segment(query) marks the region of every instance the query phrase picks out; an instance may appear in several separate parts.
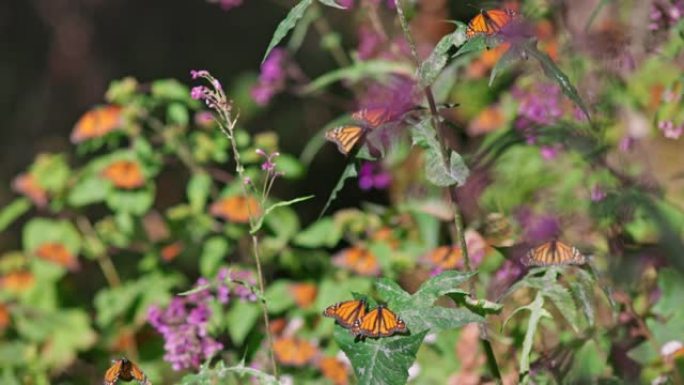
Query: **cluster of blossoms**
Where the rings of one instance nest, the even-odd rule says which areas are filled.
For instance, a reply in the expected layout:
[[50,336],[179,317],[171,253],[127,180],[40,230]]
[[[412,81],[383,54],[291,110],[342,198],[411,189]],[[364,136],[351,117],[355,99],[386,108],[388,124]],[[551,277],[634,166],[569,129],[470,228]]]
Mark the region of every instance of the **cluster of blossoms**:
[[668,28],[678,22],[684,15],[684,0],[676,0],[672,2],[653,2],[651,10],[649,17],[650,21],[648,28],[652,31],[663,30]]
[[226,97],[220,82],[205,70],[191,70],[191,76],[193,80],[201,78],[206,79],[212,85],[213,89],[205,86],[196,86],[191,89],[191,97],[196,100],[204,101],[206,105],[210,108],[220,112],[230,111],[231,107],[230,103]]
[[210,306],[213,300],[227,305],[231,297],[246,301],[254,302],[257,298],[252,289],[257,281],[250,271],[230,270],[224,268],[219,271],[213,284],[207,278],[200,278],[197,282],[197,290],[186,296],[176,296],[167,307],[151,306],[148,312],[148,321],[164,338],[165,360],[172,364],[173,370],[181,370],[189,368],[198,368],[200,364],[214,355],[223,348],[222,344],[209,335],[208,325],[212,314]]
[[561,229],[560,223],[557,217],[550,215],[535,214],[529,207],[521,207],[516,214],[516,219],[520,225],[524,230],[523,238],[528,242],[536,244],[554,239],[560,235]]
[[386,170],[384,168],[382,164],[378,162],[366,162],[361,165],[359,172],[358,183],[360,188],[365,191],[373,189],[373,188],[382,190],[387,188],[391,183],[392,178],[390,173]]
[[539,83],[534,85],[531,89],[524,91],[516,88],[512,91],[512,95],[520,102],[518,110],[518,115],[515,124],[516,129],[523,131],[526,135],[529,143],[535,143],[535,137],[527,132],[534,125],[547,125],[555,123],[561,117],[563,113],[561,102],[561,91],[557,85],[546,83]]
[[658,122],[658,128],[666,138],[673,139],[677,139],[681,136],[684,131],[684,124],[676,126],[672,120],[663,120]]
[[251,96],[256,103],[263,106],[267,104],[275,95],[285,89],[287,75],[285,67],[288,57],[287,51],[283,48],[274,48],[261,65],[258,83],[251,89]]

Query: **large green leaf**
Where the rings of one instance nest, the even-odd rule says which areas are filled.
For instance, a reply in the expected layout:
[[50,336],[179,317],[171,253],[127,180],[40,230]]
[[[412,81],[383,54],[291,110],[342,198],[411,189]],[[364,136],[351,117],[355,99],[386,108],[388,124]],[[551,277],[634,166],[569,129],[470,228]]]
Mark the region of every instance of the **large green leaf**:
[[104,201],[105,199],[112,189],[112,184],[104,182],[100,177],[91,173],[89,173],[82,178],[71,188],[67,197],[68,204],[75,207],[80,207]]
[[81,246],[81,236],[72,223],[66,220],[54,220],[42,218],[34,218],[26,224],[23,230],[23,245],[26,252],[31,253],[44,243],[51,242],[64,244],[67,249],[74,255],[79,253]]
[[266,60],[272,49],[280,43],[280,42],[295,25],[299,19],[303,17],[306,11],[313,2],[313,0],[301,0],[297,5],[292,8],[285,18],[280,22],[275,31],[264,55],[262,62]]
[[426,281],[413,296],[414,303],[424,306],[429,306],[433,304],[435,300],[441,296],[452,293],[464,293],[466,292],[459,288],[460,285],[468,280],[476,274],[475,272],[463,272],[452,270],[448,270]]
[[303,89],[303,92],[308,93],[318,91],[336,82],[344,80],[352,83],[356,83],[367,78],[393,74],[403,75],[408,76],[412,75],[412,68],[406,64],[391,61],[379,60],[357,61],[353,65],[329,72],[313,80],[308,86]]
[[213,236],[205,241],[200,255],[199,262],[200,273],[205,277],[211,277],[215,275],[224,259],[230,251],[230,247],[226,238],[222,236]]
[[241,345],[244,341],[248,334],[254,326],[259,318],[261,310],[259,305],[253,302],[235,301],[235,303],[227,313],[225,325],[227,325],[228,332],[234,344]]
[[266,208],[266,209],[257,222],[250,231],[251,234],[254,234],[260,230],[263,224],[265,218],[275,210],[275,209],[288,207],[296,203],[304,201],[310,199],[314,197],[312,194],[308,196],[300,197],[296,198],[286,201],[281,201],[273,204]]
[[425,168],[426,178],[435,185],[443,187],[456,184],[458,186],[463,185],[469,175],[469,171],[462,157],[454,151],[451,151],[447,162],[441,145],[437,139],[436,134],[432,126],[432,122],[430,118],[426,118],[411,128],[412,141],[414,145],[418,145],[425,148]]
[[203,211],[205,207],[211,189],[212,183],[211,177],[205,172],[199,172],[194,174],[193,174],[187,186],[187,195],[190,206],[193,211],[198,213]]
[[426,330],[410,336],[404,336],[385,338],[376,340],[368,339],[363,341],[357,340],[344,328],[337,326],[334,333],[334,338],[351,361],[358,381],[358,385],[390,385],[403,384],[407,381],[409,368],[414,362],[416,353],[428,331]]
[[244,360],[237,365],[230,367],[226,367],[224,361],[218,361],[214,367],[209,367],[208,364],[202,365],[198,373],[187,374],[180,380],[180,385],[209,385],[234,384],[234,373],[241,377],[247,376],[255,380],[259,385],[275,385],[282,384],[276,378],[268,374],[253,368],[245,366]]
[[420,78],[422,86],[428,86],[432,84],[447,63],[448,59],[448,51],[453,47],[462,45],[466,41],[465,30],[466,29],[464,25],[459,25],[460,27],[453,32],[444,36],[435,47],[428,58],[421,64],[418,70],[418,77]]
[[328,247],[333,247],[339,242],[343,234],[341,228],[335,224],[332,218],[326,217],[315,222],[308,227],[297,234],[293,240],[296,245],[309,248]]
[[516,312],[520,309],[525,309],[531,312],[526,329],[520,358],[519,371],[519,376],[524,381],[521,383],[525,383],[529,380],[530,360],[530,356],[533,346],[534,336],[537,330],[540,321],[542,317],[550,317],[550,314],[543,308],[544,302],[541,291],[537,293],[534,301],[530,305],[517,309]]

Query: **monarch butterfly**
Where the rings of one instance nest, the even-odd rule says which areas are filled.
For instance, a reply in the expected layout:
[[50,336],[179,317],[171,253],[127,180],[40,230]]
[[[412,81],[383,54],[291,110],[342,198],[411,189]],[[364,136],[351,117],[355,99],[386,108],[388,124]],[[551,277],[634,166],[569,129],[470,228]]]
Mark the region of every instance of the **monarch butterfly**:
[[74,269],[78,267],[78,263],[76,257],[72,252],[68,250],[64,244],[57,242],[45,242],[38,247],[35,252],[35,255],[42,259],[65,267],[70,269]]
[[347,155],[367,132],[385,123],[389,120],[389,112],[385,109],[377,108],[375,109],[362,109],[352,114],[352,119],[358,122],[356,124],[346,125],[338,127],[326,132],[325,137],[328,141],[335,143],[342,154]]
[[527,266],[537,266],[560,265],[576,264],[580,265],[586,263],[586,257],[579,252],[577,248],[570,246],[559,241],[550,241],[539,246],[529,251],[521,262]]
[[502,28],[509,24],[517,15],[515,11],[508,9],[495,9],[491,10],[483,10],[469,22],[466,31],[466,37],[470,38],[480,34],[483,34],[488,36],[492,36],[500,32]]
[[375,255],[365,248],[357,246],[353,246],[339,251],[333,258],[333,263],[337,266],[343,267],[361,275],[372,276],[378,275],[380,272],[380,265]]
[[225,197],[213,203],[210,209],[210,213],[214,216],[222,218],[231,222],[241,223],[245,223],[249,222],[250,215],[257,218],[260,214],[260,207],[258,201],[252,197],[247,197],[240,195],[232,195],[234,196]]
[[103,385],[114,385],[120,380],[128,382],[134,379],[141,385],[152,385],[148,378],[136,364],[124,357],[112,361],[112,365],[106,370]]
[[119,160],[110,164],[103,170],[102,175],[105,178],[111,181],[115,187],[123,189],[133,189],[141,187],[146,183],[141,169],[137,162],[126,160]]
[[316,285],[312,283],[298,283],[290,285],[290,292],[296,304],[301,308],[306,308],[312,305],[315,300],[317,295],[318,289]]
[[76,124],[71,134],[71,139],[72,143],[79,143],[89,139],[100,137],[116,129],[120,125],[122,108],[114,105],[107,105],[109,106],[98,107],[90,110],[81,117]]
[[401,333],[406,331],[407,327],[404,321],[384,305],[379,305],[378,307],[370,311],[360,318],[356,320],[352,326],[351,331],[355,336],[363,336],[375,338],[380,337],[387,337],[397,333]]
[[327,307],[323,313],[325,317],[335,318],[340,325],[346,328],[350,328],[354,325],[356,321],[364,317],[367,312],[365,300],[349,300],[332,305]]
[[426,254],[423,258],[424,262],[432,267],[442,269],[442,270],[453,269],[457,267],[462,258],[461,250],[457,247],[451,246],[441,246]]
[[283,337],[275,340],[273,344],[273,349],[276,359],[282,364],[290,366],[302,366],[311,361],[318,352],[318,349],[314,345],[307,341],[298,338],[290,337]]

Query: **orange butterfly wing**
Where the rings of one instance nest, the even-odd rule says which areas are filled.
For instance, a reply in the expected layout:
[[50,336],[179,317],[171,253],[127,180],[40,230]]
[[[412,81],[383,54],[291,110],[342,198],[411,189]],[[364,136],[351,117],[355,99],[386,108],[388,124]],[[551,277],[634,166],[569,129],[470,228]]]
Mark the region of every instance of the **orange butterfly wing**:
[[369,126],[374,128],[379,126],[389,121],[389,113],[387,109],[381,108],[374,108],[372,109],[363,109],[356,112],[352,114],[352,119],[364,123]]
[[137,365],[130,361],[129,362],[130,366],[129,367],[129,373],[133,380],[134,379],[141,385],[151,385],[151,383],[146,376],[142,371]]
[[491,36],[501,31],[507,24],[511,22],[516,15],[514,11],[507,9],[495,9],[491,10],[486,10],[475,16],[468,24],[466,31],[466,37],[470,38],[476,35],[481,34]]
[[285,365],[294,366],[303,366],[313,359],[317,352],[317,348],[312,344],[306,341],[300,339],[289,337],[285,337],[276,339],[273,344],[274,355],[279,362]]
[[326,132],[325,137],[327,140],[336,144],[339,151],[347,156],[354,147],[365,134],[367,132],[367,128],[357,125],[347,125],[338,127]]
[[380,274],[380,265],[375,255],[365,248],[357,246],[353,246],[342,250],[335,255],[333,263],[338,266],[348,269],[361,275],[372,276]]
[[112,163],[103,170],[102,175],[113,183],[115,187],[125,189],[133,189],[141,187],[145,184],[145,180],[141,168],[136,162],[127,160],[120,160]]
[[114,385],[118,381],[122,366],[124,361],[122,359],[118,359],[113,361],[112,365],[107,369],[104,375],[103,385]]
[[346,328],[350,328],[357,320],[365,316],[367,312],[365,300],[351,300],[342,302],[332,305],[325,309],[323,315],[331,318],[335,318],[340,325]]
[[561,265],[576,264],[580,265],[586,263],[586,257],[580,253],[578,249],[559,241],[550,241],[539,246],[529,251],[522,261],[526,266],[538,266]]
[[365,316],[357,320],[352,327],[351,332],[357,336],[363,336],[375,338],[380,337],[388,337],[396,333],[406,332],[407,328],[406,323],[393,312],[384,306],[380,305],[366,314]]
[[462,254],[459,248],[451,246],[440,246],[432,251],[426,255],[425,259],[426,263],[432,267],[446,270],[447,269],[455,269],[462,258]]
[[74,128],[71,135],[71,141],[74,143],[79,143],[92,138],[100,137],[118,128],[121,122],[121,116],[122,108],[114,105],[108,105],[110,106],[98,107],[87,112],[79,119]]

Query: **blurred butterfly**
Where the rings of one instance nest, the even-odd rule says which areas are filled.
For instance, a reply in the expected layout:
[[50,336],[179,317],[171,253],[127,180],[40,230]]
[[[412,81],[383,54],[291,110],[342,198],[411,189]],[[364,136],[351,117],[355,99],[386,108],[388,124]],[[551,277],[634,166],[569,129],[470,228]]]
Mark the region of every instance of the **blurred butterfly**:
[[323,357],[319,362],[319,368],[321,371],[322,375],[336,385],[346,385],[349,383],[348,372],[347,367],[344,362],[339,359],[335,357]]
[[550,241],[530,250],[522,260],[522,263],[527,266],[538,266],[561,265],[575,264],[580,265],[586,263],[586,257],[580,253],[578,249],[558,241]]
[[423,257],[423,261],[432,268],[437,268],[443,270],[453,269],[458,267],[458,265],[462,258],[462,254],[459,248],[454,246],[441,246],[431,251]]
[[388,337],[396,333],[401,333],[406,331],[407,327],[404,321],[384,305],[379,305],[378,307],[370,311],[360,318],[356,320],[352,326],[351,331],[355,336],[362,336],[374,338],[381,337]]
[[365,248],[358,246],[352,246],[339,251],[333,258],[333,264],[337,266],[345,268],[361,275],[370,276],[374,276],[380,274],[380,265],[375,255]]
[[109,106],[98,107],[90,110],[81,117],[76,124],[71,134],[71,139],[72,143],[79,143],[89,139],[100,137],[118,128],[121,123],[121,116],[122,108],[114,105],[107,105]]
[[118,160],[108,165],[102,172],[103,177],[111,181],[115,187],[123,189],[133,189],[141,187],[146,183],[141,169],[137,162],[126,160]]
[[363,109],[352,114],[352,119],[356,121],[356,124],[346,125],[334,128],[326,132],[325,138],[337,145],[339,151],[345,155],[348,155],[358,142],[371,130],[389,121],[389,114],[388,110],[381,108]]
[[516,17],[517,15],[515,11],[508,9],[494,9],[492,10],[483,10],[468,23],[466,31],[466,37],[471,38],[477,35],[484,34],[482,35],[492,36],[498,33]]
[[323,313],[325,317],[335,318],[340,325],[346,328],[351,328],[357,320],[363,317],[367,313],[366,302],[363,300],[350,300],[348,301],[340,302],[327,307]]
[[63,244],[58,242],[44,242],[35,251],[35,255],[46,261],[57,264],[72,270],[78,267],[77,257]]
[[274,354],[278,362],[284,365],[293,366],[303,366],[311,361],[318,352],[318,349],[310,342],[294,337],[283,337],[275,340],[273,346]]
[[152,385],[148,378],[136,364],[124,357],[112,361],[112,365],[106,370],[103,385],[114,385],[120,380],[128,382],[135,379],[140,385]]
[[255,218],[260,216],[261,210],[259,203],[256,199],[251,196],[247,197],[240,195],[235,195],[222,198],[211,205],[210,210],[211,215],[221,218],[231,222],[241,223],[245,223],[249,222],[250,215]]

